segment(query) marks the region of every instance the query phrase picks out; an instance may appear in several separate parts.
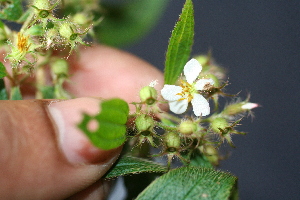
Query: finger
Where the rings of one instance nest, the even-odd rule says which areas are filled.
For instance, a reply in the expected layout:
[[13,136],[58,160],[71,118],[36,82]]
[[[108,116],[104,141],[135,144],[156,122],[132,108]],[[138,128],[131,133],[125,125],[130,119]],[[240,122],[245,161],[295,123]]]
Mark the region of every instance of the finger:
[[151,81],[158,80],[159,85],[154,86],[158,89],[162,88],[163,84],[163,77],[162,73],[150,64],[126,52],[102,45],[100,46],[95,46],[91,48],[82,49],[79,59],[74,58],[71,62],[71,67],[73,70],[71,74],[71,82],[67,85],[67,89],[74,95],[77,97],[92,96],[97,96],[107,98],[119,97],[129,102],[137,101],[139,100],[138,93],[141,88],[150,84]]
[[21,101],[0,101],[0,149],[1,147],[0,168],[1,175],[0,182],[0,199],[63,199],[91,185],[99,179],[111,166],[116,159],[121,149],[119,148],[108,151],[101,150],[93,147],[86,137],[78,130],[76,129],[76,125],[81,118],[83,112],[94,114],[100,111],[99,106],[100,101],[96,99],[86,98],[80,98],[72,100],[55,102],[31,100]]

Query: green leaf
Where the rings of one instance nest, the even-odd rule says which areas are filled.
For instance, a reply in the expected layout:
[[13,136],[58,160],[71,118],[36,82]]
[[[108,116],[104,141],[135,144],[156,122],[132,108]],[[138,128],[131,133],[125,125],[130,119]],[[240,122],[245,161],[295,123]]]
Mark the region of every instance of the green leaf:
[[163,12],[169,0],[132,0],[130,1],[124,1],[121,5],[105,4],[103,6],[105,12],[103,21],[99,25],[95,27],[96,36],[97,40],[103,43],[113,46],[123,46],[133,42],[139,39],[149,31],[155,24]]
[[126,126],[127,118],[129,113],[129,109],[128,104],[124,101],[120,99],[113,99],[109,100],[101,101],[100,107],[101,107],[99,115],[91,116],[84,113],[82,122],[78,126],[88,137],[95,146],[100,148],[104,150],[109,150],[118,147],[124,143],[126,139]]
[[0,78],[4,78],[7,74],[6,68],[5,67],[1,61],[0,64]]
[[162,173],[167,171],[166,167],[154,162],[144,159],[130,156],[126,155],[128,156],[123,156],[118,162],[114,168],[104,177],[107,178],[113,178],[130,174],[134,174],[146,172],[153,173]]
[[191,156],[190,161],[190,166],[202,167],[209,168],[213,168],[213,166],[209,161],[207,157],[202,154],[198,153],[200,152],[196,152]]
[[199,200],[203,199],[208,200],[223,200],[231,198],[232,193],[235,189],[237,181],[236,177],[228,173],[223,172],[214,170],[210,168],[188,167],[176,168],[178,169],[173,170],[157,179],[153,182],[138,196],[136,200],[158,200],[165,199],[188,200]]
[[42,86],[44,87],[40,87],[39,89],[42,94],[43,98],[46,99],[54,99],[54,86]]
[[17,85],[16,87],[12,87],[10,92],[11,92],[10,96],[10,100],[22,100],[22,96],[20,90],[20,89]]
[[22,15],[23,11],[22,7],[22,3],[21,0],[12,0],[8,1],[1,1],[1,4],[2,8],[0,12],[0,18],[3,19],[11,21],[17,21]]
[[182,72],[185,64],[188,60],[190,55],[194,37],[194,13],[192,0],[186,0],[185,4],[182,10],[182,12],[177,23],[176,24],[169,41],[168,49],[166,54],[165,69],[164,76],[165,84],[174,84]]
[[0,100],[8,100],[8,98],[4,82],[4,81],[1,77],[0,82]]
[[8,97],[7,96],[6,89],[4,88],[0,90],[0,100],[8,100]]

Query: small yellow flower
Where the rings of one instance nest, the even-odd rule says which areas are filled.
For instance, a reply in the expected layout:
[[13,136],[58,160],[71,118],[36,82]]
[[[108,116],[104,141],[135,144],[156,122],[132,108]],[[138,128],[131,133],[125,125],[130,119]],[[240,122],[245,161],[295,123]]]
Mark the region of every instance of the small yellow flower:
[[17,47],[19,51],[23,53],[28,51],[29,50],[30,44],[28,44],[28,42],[29,36],[25,36],[21,33],[19,31],[17,39]]

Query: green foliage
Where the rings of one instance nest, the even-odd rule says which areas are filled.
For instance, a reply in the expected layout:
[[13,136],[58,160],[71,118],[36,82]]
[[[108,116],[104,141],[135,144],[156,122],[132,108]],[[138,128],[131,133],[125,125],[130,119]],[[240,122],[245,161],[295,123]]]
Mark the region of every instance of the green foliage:
[[20,89],[17,85],[16,87],[12,87],[10,93],[11,91],[10,96],[10,100],[22,100],[22,96],[20,90]]
[[4,81],[1,77],[0,80],[0,100],[7,100],[8,98],[5,86]]
[[191,157],[190,166],[204,167],[207,168],[213,168],[213,166],[206,157],[205,155],[204,157],[204,155],[197,152],[198,153],[193,154]]
[[2,8],[0,12],[0,19],[8,20],[12,21],[16,21],[21,17],[23,12],[22,8],[22,4],[21,0],[12,0],[8,1],[0,1],[0,4]]
[[194,13],[192,0],[186,0],[184,7],[177,23],[176,24],[169,41],[168,49],[166,55],[165,70],[164,74],[165,84],[174,84],[182,72],[185,64],[188,60],[190,55],[194,37]]
[[[102,101],[100,105],[101,109],[100,108],[100,113],[94,116],[91,116],[85,113],[83,115],[83,120],[78,126],[88,137],[94,145],[104,150],[114,149],[114,148],[118,147],[124,143],[126,139],[126,126],[127,118],[129,113],[129,109],[128,104],[124,101],[120,99],[113,99],[109,100]],[[91,128],[90,125],[93,125],[97,128]]]
[[[6,94],[6,90],[7,89],[4,88],[0,89],[0,100],[8,100],[7,93]],[[0,82],[2,81],[1,79]]]
[[4,67],[3,63],[0,62],[0,79],[5,77],[7,74],[7,72],[5,66]]
[[44,87],[40,87],[39,89],[42,94],[43,98],[46,99],[54,99],[55,95],[54,94],[54,87],[52,86],[42,86]]
[[212,200],[223,200],[231,198],[237,182],[237,178],[228,173],[217,171],[213,169],[209,168],[189,167],[181,167],[173,170],[157,179],[153,182],[138,196],[136,200],[158,200],[165,199],[188,200],[197,200],[201,199]]
[[130,156],[126,155],[128,156],[123,156],[118,162],[114,168],[104,177],[107,178],[113,178],[126,175],[133,174],[148,172],[149,173],[161,173],[166,172],[167,168],[159,164],[145,159]]
[[103,21],[99,25],[95,27],[96,36],[98,41],[113,46],[123,46],[133,42],[139,39],[151,29],[159,18],[163,11],[169,1],[167,0],[133,0],[124,2],[120,5],[116,5],[104,4],[103,7],[105,11]]

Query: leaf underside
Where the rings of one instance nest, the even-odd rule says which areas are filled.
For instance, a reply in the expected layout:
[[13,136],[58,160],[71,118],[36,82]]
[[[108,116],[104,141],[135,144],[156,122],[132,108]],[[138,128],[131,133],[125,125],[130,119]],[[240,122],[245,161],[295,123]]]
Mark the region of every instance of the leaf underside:
[[166,167],[154,162],[144,159],[126,155],[121,158],[120,159],[116,165],[105,177],[106,178],[114,178],[119,176],[130,175],[128,174],[146,173],[144,172],[153,173],[163,173],[167,171]]

